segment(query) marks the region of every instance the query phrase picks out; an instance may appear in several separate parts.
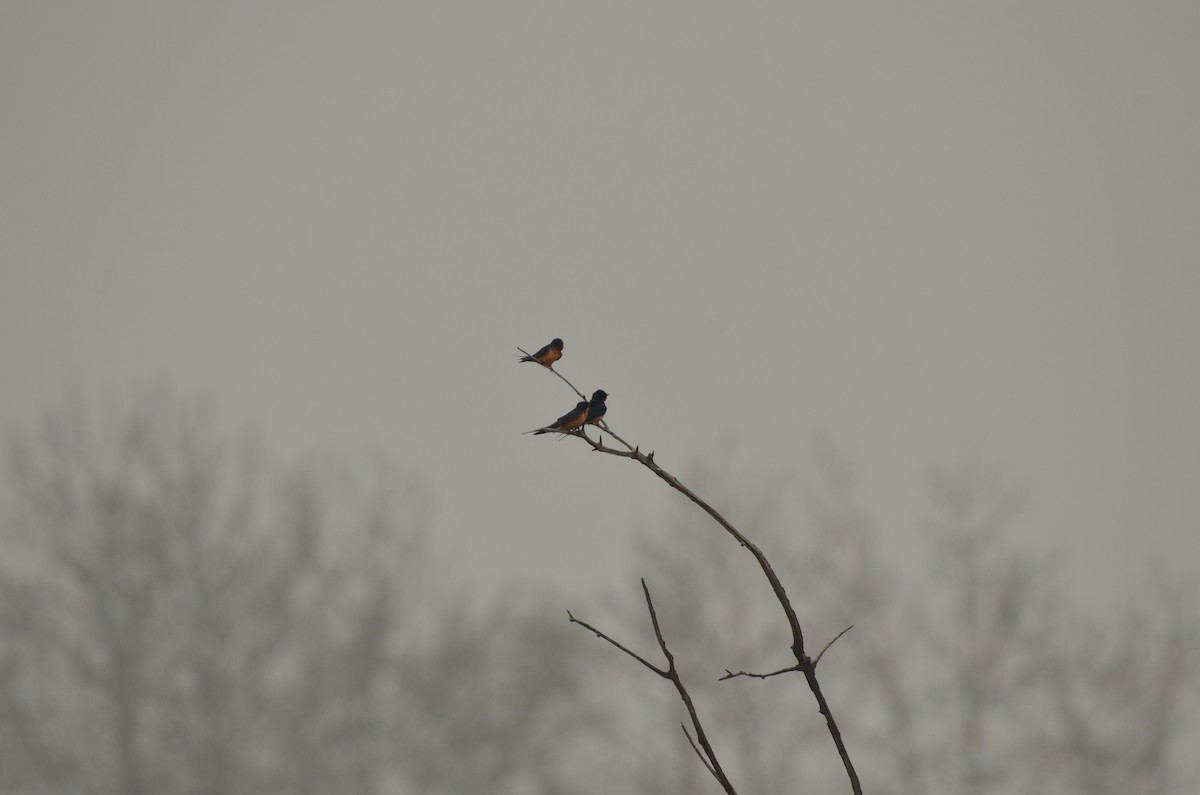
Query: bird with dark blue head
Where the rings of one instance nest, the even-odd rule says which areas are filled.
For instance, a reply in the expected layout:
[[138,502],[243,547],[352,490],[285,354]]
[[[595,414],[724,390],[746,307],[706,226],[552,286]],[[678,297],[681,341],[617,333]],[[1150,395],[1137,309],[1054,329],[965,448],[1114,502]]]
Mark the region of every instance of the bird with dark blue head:
[[549,344],[543,347],[533,354],[524,356],[519,359],[519,362],[536,362],[544,366],[549,367],[561,358],[564,344],[561,338],[554,338]]
[[608,394],[603,390],[596,390],[593,394],[589,402],[586,424],[597,425],[604,416],[607,410],[606,401]]

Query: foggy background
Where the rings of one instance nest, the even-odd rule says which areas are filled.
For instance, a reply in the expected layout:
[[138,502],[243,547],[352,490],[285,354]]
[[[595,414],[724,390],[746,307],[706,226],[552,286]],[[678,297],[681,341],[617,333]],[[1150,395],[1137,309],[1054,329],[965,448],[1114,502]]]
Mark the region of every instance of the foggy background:
[[[95,791],[479,791],[410,760],[454,760],[495,736],[520,737],[524,749],[486,757],[518,760],[499,792],[594,791],[597,750],[656,735],[675,755],[683,738],[672,736],[678,704],[649,695],[601,721],[612,692],[660,692],[623,658],[565,623],[564,607],[619,632],[646,632],[637,609],[637,577],[667,587],[672,561],[700,570],[740,552],[711,523],[645,471],[573,441],[520,435],[554,419],[576,400],[561,382],[532,365],[515,365],[516,345],[533,350],[558,335],[566,341],[560,370],[586,392],[610,392],[608,421],[751,533],[757,528],[793,585],[827,552],[828,593],[796,607],[827,638],[850,622],[825,676],[845,707],[850,751],[874,774],[873,791],[1025,791],[1020,782],[981,770],[946,771],[931,729],[927,746],[878,750],[866,738],[886,725],[887,708],[858,710],[851,699],[884,635],[917,637],[917,622],[896,614],[861,632],[891,601],[933,614],[974,586],[953,576],[982,559],[1035,613],[1091,622],[1165,666],[1146,676],[1194,718],[1194,677],[1158,642],[1149,618],[1129,620],[1152,639],[1114,628],[1141,610],[1162,624],[1161,639],[1194,624],[1200,574],[1200,9],[1192,4],[107,4],[89,8],[17,1],[0,7],[0,423],[11,442],[2,494],[9,639],[18,638],[100,505],[159,505],[149,528],[175,517],[199,493],[234,503],[238,484],[261,506],[261,546],[233,544],[241,523],[196,521],[217,572],[282,560],[277,580],[304,591],[289,598],[234,591],[223,615],[230,633],[254,635],[258,618],[278,630],[278,662],[217,667],[271,682],[313,683],[296,672],[323,659],[337,682],[222,716],[208,735],[230,741],[228,725],[264,739],[252,765],[199,751],[163,779],[128,780]],[[566,712],[535,724],[545,737],[519,733],[493,697],[492,735],[447,733],[444,748],[413,748],[401,720],[344,730],[345,752],[319,774],[277,779],[273,760],[312,756],[266,719],[314,700],[310,713],[330,716],[367,698],[341,679],[355,660],[376,659],[375,675],[400,684],[376,701],[416,715],[427,669],[453,678],[452,652],[468,642],[513,644],[499,675],[532,676],[554,643],[588,659],[541,695]],[[24,759],[0,783],[11,792],[72,791],[45,771],[133,769],[113,761],[104,721],[84,741],[60,728],[104,706],[24,677],[59,635],[29,628],[37,643],[6,641],[0,667],[15,699],[1,738]],[[726,635],[701,648],[697,680],[729,668],[771,669]],[[1099,778],[1146,782],[1145,769],[1162,774],[1160,788],[1182,793],[1179,762],[1170,753]],[[639,792],[702,774],[686,744],[669,763],[649,764]],[[330,647],[306,599],[326,605],[328,625],[391,638],[392,649],[366,652],[330,629]],[[541,763],[574,720],[612,733]],[[795,755],[746,750],[738,767],[765,777],[746,791],[776,791],[766,759]],[[99,483],[68,517],[54,478]],[[181,549],[165,545],[144,571],[192,571]],[[996,491],[1015,506],[993,525],[970,518]],[[220,472],[158,483],[155,459],[180,453],[180,472]],[[211,461],[237,460],[242,446],[258,449],[247,481]],[[382,749],[409,742],[403,774],[388,770]],[[166,697],[129,713],[191,714]],[[133,750],[152,757],[149,723],[135,723]],[[789,720],[816,716],[797,682]],[[300,526],[346,553],[311,554]],[[815,764],[837,762],[818,732],[809,743]],[[701,638],[677,603],[680,647]],[[695,595],[698,611],[730,597],[722,586]],[[995,535],[1004,539],[986,550],[945,540]],[[1070,649],[1037,671],[1079,669]],[[1060,791],[1100,791],[1093,780],[1056,780]],[[749,584],[744,616],[772,606]],[[428,716],[473,714],[465,706],[427,704]],[[897,680],[896,691],[918,700],[927,685]],[[397,602],[389,624],[364,605]],[[818,774],[779,771],[783,789]],[[536,644],[497,626],[535,626]],[[203,771],[240,770],[219,787]],[[655,556],[656,532],[680,545]],[[1145,684],[1131,663],[1112,667]]]

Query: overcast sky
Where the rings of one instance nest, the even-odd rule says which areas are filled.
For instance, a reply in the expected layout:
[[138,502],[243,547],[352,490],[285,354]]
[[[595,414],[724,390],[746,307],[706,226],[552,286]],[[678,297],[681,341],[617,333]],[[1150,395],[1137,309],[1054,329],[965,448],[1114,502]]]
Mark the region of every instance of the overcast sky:
[[1049,3],[98,3],[7,2],[0,6],[0,419],[8,433],[27,427],[72,384],[99,398],[159,379],[216,398],[226,419],[262,426],[271,444],[289,454],[379,445],[422,473],[437,499],[436,533],[463,576],[551,585],[628,584],[624,529],[680,499],[646,472],[568,440],[520,435],[555,418],[577,400],[556,378],[515,362],[515,349],[565,338],[561,370],[584,390],[607,389],[611,425],[675,472],[735,441],[744,472],[800,472],[816,433],[849,450],[884,527],[901,540],[917,526],[925,467],[980,455],[1028,490],[1022,533],[1068,555],[1072,586],[1093,597],[1126,587],[1153,556],[1200,577],[1200,3]]

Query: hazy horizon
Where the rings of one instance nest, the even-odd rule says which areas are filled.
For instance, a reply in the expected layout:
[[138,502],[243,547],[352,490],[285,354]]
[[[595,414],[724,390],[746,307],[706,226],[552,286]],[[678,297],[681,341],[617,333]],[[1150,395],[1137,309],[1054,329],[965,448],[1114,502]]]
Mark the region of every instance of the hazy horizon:
[[676,473],[733,447],[745,481],[806,471],[814,437],[847,451],[863,479],[863,499],[902,550],[922,520],[922,482],[928,466],[981,458],[1029,495],[1017,528],[1032,550],[1059,550],[1074,593],[1101,604],[1129,596],[1152,559],[1200,578],[1200,354],[1200,105],[1197,7],[1076,4],[732,7],[715,4],[285,6],[112,4],[88,9],[15,2],[0,9],[0,176],[0,362],[4,370],[0,427],[20,433],[74,385],[99,402],[158,379],[214,399],[229,424],[259,426],[281,455],[378,446],[422,475],[434,496],[433,533],[464,579],[492,585],[517,580],[566,589],[636,583],[626,543],[632,523],[655,521],[677,497],[647,473],[568,441],[520,435],[560,415],[576,399],[561,382],[514,357],[559,335],[567,344],[559,369],[582,389],[606,388],[612,426]]

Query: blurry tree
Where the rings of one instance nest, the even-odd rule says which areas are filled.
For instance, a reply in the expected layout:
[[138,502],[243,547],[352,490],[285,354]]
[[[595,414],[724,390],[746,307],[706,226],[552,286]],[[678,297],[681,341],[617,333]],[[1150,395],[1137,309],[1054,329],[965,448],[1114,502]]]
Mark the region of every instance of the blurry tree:
[[444,615],[436,653],[409,658],[403,673],[413,695],[406,708],[410,741],[408,770],[411,792],[452,795],[459,793],[589,793],[608,790],[602,778],[588,778],[585,765],[597,747],[609,743],[611,722],[586,689],[588,665],[585,653],[593,650],[586,637],[567,632],[559,600],[512,592],[480,614],[460,609]]
[[365,462],[330,458],[272,477],[256,444],[222,434],[211,407],[158,388],[96,417],[78,396],[50,413],[38,430],[15,437],[8,457],[16,512],[0,529],[0,792],[135,795],[304,793],[571,792],[569,771],[550,751],[580,716],[564,711],[579,683],[576,647],[583,643],[566,632],[547,632],[547,618],[532,599],[509,599],[480,612],[465,597],[447,594],[423,544],[430,504],[410,477],[378,458]]
[[[331,457],[277,474],[253,442],[223,434],[210,407],[157,389],[97,417],[78,397],[48,413],[44,424],[13,439],[8,458],[16,513],[0,522],[0,792],[20,794],[463,793],[704,792],[718,789],[665,713],[680,709],[674,695],[630,661],[616,665],[529,591],[503,592],[481,607],[471,593],[450,593],[423,542],[430,509],[421,488],[387,461]],[[924,549],[897,556],[898,533],[881,534],[859,498],[850,468],[827,449],[813,478],[754,477],[755,489],[738,489],[729,471],[708,463],[689,474],[774,560],[817,648],[851,622],[856,627],[830,650],[820,669],[856,746],[867,791],[877,793],[1168,793],[1188,791],[1186,738],[1194,738],[1198,639],[1195,596],[1163,577],[1123,616],[1091,616],[1060,593],[1055,563],[1017,545],[1011,533],[1021,501],[994,473],[965,466],[932,476]],[[686,504],[640,538],[636,559],[654,592],[664,628],[726,766],[746,792],[845,791],[844,773],[825,745],[823,719],[787,678],[716,680],[726,669],[766,671],[789,664],[762,573]],[[630,605],[628,639],[653,650],[642,603]]]
[[[843,730],[862,751],[860,767],[866,792],[903,794],[1178,793],[1189,792],[1181,749],[1196,738],[1197,664],[1200,660],[1200,617],[1177,583],[1152,587],[1126,617],[1095,615],[1072,603],[1059,587],[1057,563],[1019,545],[1011,532],[1019,518],[1021,495],[997,473],[973,464],[934,471],[929,480],[929,517],[921,534],[925,549],[900,550],[896,533],[885,539],[861,502],[851,468],[828,446],[819,453],[816,473],[800,481],[758,476],[743,479],[761,491],[739,489],[730,471],[704,464],[687,476],[764,548],[785,581],[817,649],[849,624],[855,628],[832,647],[821,665],[822,679],[841,710]],[[636,560],[649,585],[678,661],[690,664],[689,682],[723,762],[746,791],[764,792],[844,790],[842,775],[816,738],[824,727],[815,710],[793,731],[796,692],[785,677],[716,681],[727,670],[769,671],[788,664],[778,657],[782,628],[764,597],[761,578],[685,505],[639,536]],[[631,734],[656,739],[622,750],[626,790],[688,793],[717,790],[669,718],[679,707],[632,669],[609,673],[630,696],[618,706]],[[627,635],[642,632],[640,648],[654,648],[644,631],[644,605],[635,600],[626,606]]]
[[850,580],[861,582],[849,605],[873,606],[878,630],[855,637],[864,680],[870,684],[883,729],[873,739],[887,765],[880,771],[881,791],[986,793],[1168,793],[1183,767],[1174,750],[1194,741],[1199,724],[1182,720],[1198,694],[1195,664],[1200,661],[1200,630],[1195,599],[1180,598],[1184,589],[1165,580],[1149,586],[1123,616],[1096,613],[1072,601],[1060,584],[1060,565],[1053,555],[1019,544],[1013,534],[1022,503],[1021,495],[998,473],[974,461],[957,467],[936,469],[929,475],[929,518],[924,527],[925,548],[917,574],[918,586],[899,599],[899,590],[879,591],[862,579],[863,569],[886,569],[875,542],[859,542],[846,557],[836,591],[852,591]]

